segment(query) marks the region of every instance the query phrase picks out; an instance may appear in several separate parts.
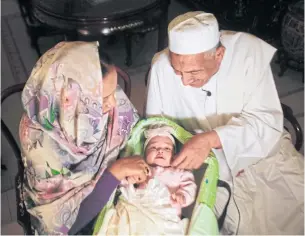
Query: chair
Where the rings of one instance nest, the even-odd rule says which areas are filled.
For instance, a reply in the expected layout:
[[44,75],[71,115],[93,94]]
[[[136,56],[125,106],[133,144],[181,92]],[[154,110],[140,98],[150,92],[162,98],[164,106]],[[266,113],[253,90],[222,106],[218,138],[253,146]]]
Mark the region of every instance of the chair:
[[39,39],[42,37],[48,37],[52,36],[61,35],[64,37],[64,32],[61,30],[50,27],[46,25],[40,24],[34,16],[33,14],[32,7],[32,1],[30,0],[18,0],[19,9],[24,22],[26,27],[27,33],[30,37],[31,43],[31,47],[35,49],[36,52],[39,57],[41,56],[41,51],[39,45]]
[[[288,106],[282,103],[281,102],[283,113],[284,113],[284,117],[292,126],[294,130],[295,134],[296,140],[294,145],[296,150],[298,151],[302,148],[303,142],[303,132],[301,127],[296,118],[294,117],[292,109]],[[291,133],[291,131],[286,127],[284,127],[287,131]]]
[[229,0],[225,1],[217,0],[179,0],[192,10],[199,11],[204,11],[213,13],[215,15],[222,30],[229,30],[247,32],[253,34],[278,47],[278,40],[280,37],[280,29],[283,15],[288,5],[292,0]]
[[[18,172],[15,178],[16,203],[17,205],[17,221],[22,227],[26,235],[33,235],[34,232],[31,226],[31,222],[30,215],[27,211],[25,205],[21,196],[22,186],[24,178],[24,169],[21,156],[21,152],[19,147],[15,139],[7,126],[1,118],[1,130],[8,142],[16,158],[17,158]],[[14,94],[22,92],[25,85],[25,82],[20,84],[14,85],[3,90],[1,94],[1,104],[9,97]],[[131,81],[129,75],[124,71],[118,67],[116,67],[117,72],[119,77],[123,80],[124,84],[124,91],[128,98],[130,98],[131,88]]]
[[[295,143],[294,145],[297,151],[298,151],[302,148],[303,142],[303,132],[301,127],[299,123],[295,117],[294,117],[292,109],[288,106],[282,103],[281,104],[284,115],[284,119],[288,121],[292,126],[295,134]],[[145,76],[145,84],[147,87],[149,72],[150,72],[150,68],[149,68]],[[292,135],[293,134],[287,127],[283,127]],[[145,111],[144,112],[145,114]]]

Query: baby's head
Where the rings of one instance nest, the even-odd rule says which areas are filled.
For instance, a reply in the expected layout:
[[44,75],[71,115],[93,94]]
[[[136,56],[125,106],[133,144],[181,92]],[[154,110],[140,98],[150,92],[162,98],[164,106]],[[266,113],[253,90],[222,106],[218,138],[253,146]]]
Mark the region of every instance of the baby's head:
[[164,126],[162,127],[154,128],[146,130],[144,133],[146,140],[144,145],[146,161],[149,165],[154,165],[166,167],[171,165],[170,164],[174,153],[175,145],[175,141],[172,135],[171,136],[172,130],[170,127]]

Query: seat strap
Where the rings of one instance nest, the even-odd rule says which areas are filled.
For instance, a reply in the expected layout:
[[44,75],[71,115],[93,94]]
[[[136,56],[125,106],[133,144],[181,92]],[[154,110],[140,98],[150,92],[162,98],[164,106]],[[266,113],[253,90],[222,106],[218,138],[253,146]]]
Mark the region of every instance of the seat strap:
[[228,207],[231,197],[231,190],[230,186],[227,182],[220,180],[218,180],[217,186],[220,187],[224,188],[228,191],[229,195],[227,202],[223,211],[218,220],[218,224],[219,230],[221,230],[224,224],[225,218],[227,214],[227,211]]

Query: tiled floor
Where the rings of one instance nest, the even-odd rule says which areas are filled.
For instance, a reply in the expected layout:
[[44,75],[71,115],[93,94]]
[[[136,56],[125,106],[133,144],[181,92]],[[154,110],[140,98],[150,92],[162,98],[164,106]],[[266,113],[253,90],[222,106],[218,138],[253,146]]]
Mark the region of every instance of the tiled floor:
[[[8,191],[1,194],[1,223],[2,225],[12,222],[13,219],[12,219],[8,202],[8,197],[7,195]],[[13,188],[12,190],[8,190],[10,191],[14,191]]]
[[18,223],[16,222],[12,222],[7,224],[2,227],[1,228],[1,235],[23,235],[24,233],[22,229]]
[[17,222],[17,221],[16,198],[14,189],[9,189],[11,190],[6,191],[1,194],[1,235],[19,235],[23,234],[23,230]]
[[18,220],[17,219],[16,202],[15,190],[13,189],[9,189],[11,190],[6,191],[1,194],[1,205],[4,206],[9,206],[7,207],[2,207],[2,222],[7,222],[7,223]]
[[[15,0],[2,0],[2,20],[1,31],[2,35],[1,54],[1,79],[2,90],[11,85],[22,82],[25,82],[37,58],[35,51],[29,47],[29,40]],[[17,171],[15,159],[10,149],[2,135],[1,148],[1,157],[4,164],[6,164],[9,170],[1,173],[1,216],[2,234],[20,234],[20,228],[16,223],[16,213],[15,194],[13,189],[14,183],[14,177]],[[132,83],[131,100],[140,113],[142,113],[145,94],[144,76],[149,66],[150,61],[156,50],[156,33],[149,33],[144,40],[134,43],[133,54],[133,65],[127,70],[131,77]],[[281,101],[290,106],[293,110],[300,124],[304,127],[304,87],[301,73],[289,70],[280,78],[277,75],[279,68],[277,64],[272,64],[273,71],[275,76],[275,81]],[[22,110],[20,102],[20,96],[16,95],[8,100],[2,107],[2,117],[16,138],[18,133],[18,126]],[[116,45],[105,48],[117,65],[125,68],[124,63],[125,55],[123,42],[120,38]],[[176,16],[189,10],[174,0],[172,0],[169,12],[169,20],[171,20]],[[46,49],[54,45],[55,41],[52,39],[41,40],[41,47]],[[301,151],[303,154],[303,147]]]

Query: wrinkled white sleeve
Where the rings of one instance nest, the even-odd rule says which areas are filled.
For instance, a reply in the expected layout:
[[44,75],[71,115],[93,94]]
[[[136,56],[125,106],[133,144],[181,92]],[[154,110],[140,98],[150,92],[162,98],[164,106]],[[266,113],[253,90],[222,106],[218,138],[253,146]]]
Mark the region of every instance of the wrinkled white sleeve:
[[219,136],[226,159],[233,175],[234,175],[239,171],[265,157],[272,154],[279,140],[283,130],[283,113],[270,66],[268,66],[254,87],[249,90],[245,96],[248,98],[244,105],[242,113],[238,116],[232,117],[226,125],[215,128],[215,130]]
[[159,83],[160,76],[162,76],[158,71],[155,65],[152,65],[149,75],[148,80],[148,85],[147,94],[146,107],[145,116],[148,117],[162,115],[162,105],[160,88]]

